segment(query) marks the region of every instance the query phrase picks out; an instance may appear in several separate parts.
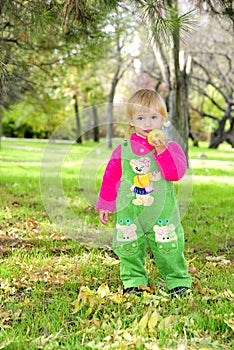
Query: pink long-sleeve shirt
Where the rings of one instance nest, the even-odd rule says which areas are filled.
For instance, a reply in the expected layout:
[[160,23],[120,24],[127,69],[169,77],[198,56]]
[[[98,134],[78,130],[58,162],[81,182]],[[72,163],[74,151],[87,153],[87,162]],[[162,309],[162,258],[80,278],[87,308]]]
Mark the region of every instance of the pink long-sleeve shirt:
[[[116,200],[122,174],[121,158],[122,148],[120,144],[113,152],[106,168],[103,179],[96,207],[97,210],[103,209],[111,212],[115,212]],[[187,168],[187,163],[185,155],[181,147],[175,142],[170,142],[165,150],[161,154],[154,153],[153,156],[160,170],[162,176],[169,181],[177,181],[181,179],[185,173]],[[131,136],[130,141],[133,153],[140,156],[146,155],[152,151],[155,148],[149,144],[146,138],[143,137],[134,133]]]

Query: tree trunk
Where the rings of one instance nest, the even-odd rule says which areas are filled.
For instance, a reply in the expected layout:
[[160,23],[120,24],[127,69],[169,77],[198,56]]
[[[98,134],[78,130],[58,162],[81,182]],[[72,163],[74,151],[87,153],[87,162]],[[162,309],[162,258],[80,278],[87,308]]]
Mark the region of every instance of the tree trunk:
[[92,125],[91,127],[91,121],[89,117],[88,120],[86,122],[86,126],[85,131],[86,129],[85,136],[85,140],[88,140],[86,141],[90,140],[91,136],[91,129]]
[[[233,149],[234,147],[234,117],[231,117],[230,115],[230,128],[228,132],[226,134],[226,142],[228,142],[232,147]],[[231,108],[230,106],[230,110],[231,112]]]
[[76,95],[74,95],[73,98],[75,102],[74,106],[75,112],[76,123],[77,129],[77,133],[76,142],[81,144],[82,142],[81,130],[81,126],[79,112],[78,104],[78,100]]
[[[186,157],[188,154],[188,147],[189,127],[188,123],[189,119],[188,89],[188,81],[185,67],[181,70],[179,57],[180,51],[180,43],[179,28],[174,30],[173,35],[173,47],[171,61],[171,70],[171,83],[170,85],[172,89],[170,92],[169,101],[169,111],[170,117],[172,124],[176,130],[179,134],[183,141],[183,146]],[[178,16],[178,9],[176,4],[172,12],[172,16]]]
[[111,102],[111,98],[109,98],[108,108],[107,121],[106,139],[107,141],[107,148],[112,148],[112,131],[113,115],[113,103]]
[[[227,106],[229,107],[226,109],[224,117],[220,120],[218,128],[214,131],[214,136],[211,141],[209,147],[210,148],[217,149],[220,144],[226,141],[227,142],[234,148],[234,119],[231,115],[231,106]],[[225,127],[226,123],[229,119],[230,121],[230,128],[229,130],[225,132]]]
[[93,132],[93,138],[94,142],[99,142],[100,140],[99,130],[98,119],[98,115],[97,108],[96,106],[92,106],[93,116],[94,125]]
[[118,76],[120,68],[120,66],[119,66],[116,71],[115,76],[112,82],[111,89],[108,99],[108,104],[107,123],[107,129],[106,133],[107,143],[107,148],[112,148],[112,133],[113,115],[113,104],[116,87],[118,83]]
[[113,105],[116,88],[119,81],[123,75],[125,71],[124,69],[121,74],[120,72],[123,62],[121,55],[121,50],[120,39],[118,35],[116,39],[117,51],[117,64],[114,76],[111,85],[111,89],[108,98],[108,103],[107,124],[107,129],[106,134],[107,144],[107,148],[112,148],[112,134],[113,114]]
[[2,140],[1,142],[2,138],[2,107],[0,104],[0,151],[2,147]]
[[189,132],[189,137],[193,142],[193,146],[195,147],[199,147],[199,142],[195,135],[194,134],[189,127],[190,131]]
[[234,147],[234,128],[232,128],[232,130],[227,133],[226,133],[225,137],[226,136],[225,138],[226,142],[230,144],[232,147],[233,149]]
[[[174,30],[172,40],[173,38],[173,48],[171,52],[169,62],[167,60],[162,48],[162,46],[159,42],[153,46],[153,51],[160,69],[162,77],[166,84],[168,88],[168,98],[166,99],[166,103],[168,107],[169,113],[169,117],[173,126],[183,140],[182,146],[187,157],[188,153],[189,124],[189,114],[188,91],[188,75],[186,72],[186,64],[181,69],[180,64],[180,43],[179,28]],[[171,8],[171,17],[178,17],[178,5],[175,0],[175,6]]]
[[162,97],[164,97],[167,108],[169,111],[169,97],[171,89],[170,82],[171,84],[170,73],[170,69],[168,61],[163,51],[163,49],[161,44],[158,40],[157,45],[153,44],[153,51],[160,70],[162,78],[162,82],[159,82],[158,87],[157,89],[157,84],[156,86],[156,90],[157,92],[161,83],[165,83],[167,92],[165,96]]

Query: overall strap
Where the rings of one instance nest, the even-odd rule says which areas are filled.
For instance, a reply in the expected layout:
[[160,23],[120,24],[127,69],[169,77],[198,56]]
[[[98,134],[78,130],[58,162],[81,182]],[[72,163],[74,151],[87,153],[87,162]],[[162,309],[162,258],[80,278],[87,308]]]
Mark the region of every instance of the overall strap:
[[133,154],[130,142],[130,140],[126,139],[122,142],[121,149],[122,147],[122,160],[127,159],[131,159],[131,158]]
[[149,157],[153,159],[154,159],[153,154],[155,153],[155,149],[154,149],[148,153],[144,155],[138,155],[134,153],[133,153],[130,140],[128,139],[124,139],[124,141],[122,143],[122,158],[127,159],[136,158],[141,157],[139,158],[145,157]]

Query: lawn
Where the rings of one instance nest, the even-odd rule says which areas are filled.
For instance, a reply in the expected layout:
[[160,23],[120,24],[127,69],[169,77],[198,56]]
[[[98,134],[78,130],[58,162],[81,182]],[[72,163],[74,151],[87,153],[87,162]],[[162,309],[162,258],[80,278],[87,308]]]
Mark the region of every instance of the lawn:
[[88,141],[82,145],[72,145],[68,143],[49,144],[37,141],[3,140],[1,152],[0,195],[1,200],[0,219],[0,326],[0,349],[135,349],[139,350],[152,349],[233,349],[234,309],[233,247],[234,243],[233,202],[234,185],[233,181],[234,151],[225,145],[219,150],[209,150],[203,142],[200,148],[190,147],[190,168],[186,181],[177,184],[185,233],[185,254],[193,281],[192,293],[182,299],[170,299],[150,252],[147,256],[146,264],[151,284],[155,289],[155,294],[145,294],[141,297],[122,297],[119,276],[119,261],[109,246],[112,222],[104,232],[94,208],[105,165],[111,151],[105,149],[105,143],[96,145]]

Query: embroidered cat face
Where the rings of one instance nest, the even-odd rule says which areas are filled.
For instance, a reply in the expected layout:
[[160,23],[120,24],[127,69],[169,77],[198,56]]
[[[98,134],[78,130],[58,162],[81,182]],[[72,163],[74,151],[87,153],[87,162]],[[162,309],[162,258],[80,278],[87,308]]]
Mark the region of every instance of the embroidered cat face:
[[117,233],[116,238],[116,251],[119,256],[131,256],[137,253],[138,249],[137,233],[136,232],[137,226],[132,223],[131,225],[131,221],[128,217],[126,220],[120,219],[116,226]]
[[177,237],[175,230],[175,226],[173,224],[169,224],[169,225],[162,226],[156,225],[153,227],[155,234],[155,238],[156,244],[160,252],[166,254],[172,255],[176,252],[178,248]]
[[128,224],[126,225],[118,224],[116,225],[117,233],[117,241],[124,242],[130,242],[136,240],[137,240],[137,236],[136,232],[137,226],[134,224]]
[[147,158],[134,159],[130,160],[130,164],[135,174],[140,175],[147,174],[150,170],[150,159],[146,157]]
[[175,226],[172,224],[168,224],[170,225],[162,226],[155,225],[153,228],[155,232],[155,238],[156,242],[167,242],[175,240],[177,240],[177,237],[174,230],[175,230]]

